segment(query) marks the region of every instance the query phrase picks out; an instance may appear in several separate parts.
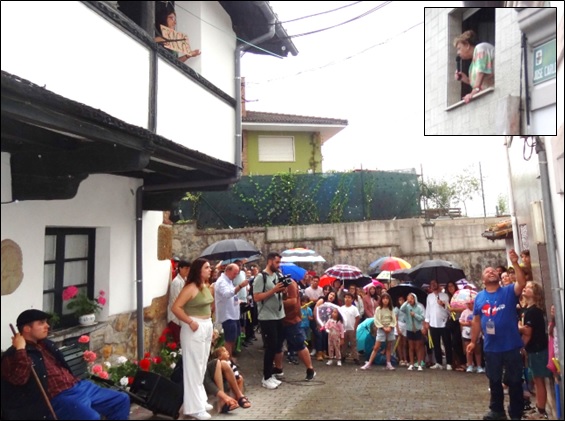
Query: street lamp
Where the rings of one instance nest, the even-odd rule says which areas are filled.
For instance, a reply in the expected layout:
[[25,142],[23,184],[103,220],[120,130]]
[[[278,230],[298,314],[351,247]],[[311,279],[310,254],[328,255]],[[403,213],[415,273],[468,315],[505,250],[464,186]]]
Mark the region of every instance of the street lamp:
[[431,221],[427,219],[421,224],[424,231],[424,234],[429,246],[429,259],[433,261],[432,248],[432,243],[434,235],[434,231],[435,223]]

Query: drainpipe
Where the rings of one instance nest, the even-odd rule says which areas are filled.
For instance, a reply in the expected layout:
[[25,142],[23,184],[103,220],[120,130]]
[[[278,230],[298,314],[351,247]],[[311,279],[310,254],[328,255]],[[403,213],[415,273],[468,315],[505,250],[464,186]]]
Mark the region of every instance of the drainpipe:
[[[558,333],[557,337],[559,350],[559,363],[563,371],[564,353],[564,345],[563,334],[564,324],[562,302],[561,298],[564,290],[559,286],[559,278],[558,265],[556,255],[555,227],[549,178],[547,158],[544,141],[537,135],[535,141],[536,152],[538,155],[543,204],[543,215],[545,223],[545,232],[547,243],[547,254],[549,267],[550,283],[555,309],[556,328]],[[560,396],[555,398],[563,402],[563,383],[562,376],[559,376],[560,390]]]
[[[515,208],[514,203],[513,189],[512,184],[512,174],[510,158],[509,153],[509,149],[511,145],[512,141],[512,136],[505,138],[504,146],[505,146],[507,170],[507,175],[509,186],[508,185],[509,205],[509,210],[511,218],[512,229],[513,233],[513,238],[516,239],[518,238],[519,232],[517,221]],[[515,243],[515,249],[516,247],[516,241]],[[508,266],[508,260],[507,263]]]

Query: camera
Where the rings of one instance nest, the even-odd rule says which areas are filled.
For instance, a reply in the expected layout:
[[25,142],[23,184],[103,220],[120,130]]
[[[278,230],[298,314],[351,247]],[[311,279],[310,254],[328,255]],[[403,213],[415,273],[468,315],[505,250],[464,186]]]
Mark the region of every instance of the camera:
[[275,284],[281,283],[285,286],[283,287],[288,287],[293,281],[291,276],[289,275],[283,275],[279,273],[277,275],[277,280]]

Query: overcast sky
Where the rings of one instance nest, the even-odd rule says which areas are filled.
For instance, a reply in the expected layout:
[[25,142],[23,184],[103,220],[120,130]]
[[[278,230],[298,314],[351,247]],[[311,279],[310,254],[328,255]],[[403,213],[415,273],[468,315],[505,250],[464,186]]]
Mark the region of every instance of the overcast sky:
[[[270,56],[246,54],[242,61],[242,74],[246,79],[246,106],[249,110],[343,119],[348,119],[348,127],[328,141],[322,148],[324,171],[333,170],[370,169],[389,170],[415,168],[419,174],[422,170],[425,178],[450,179],[467,167],[472,167],[478,177],[478,163],[481,162],[487,200],[487,215],[495,212],[496,199],[499,193],[506,194],[507,186],[505,182],[506,167],[502,137],[440,137],[424,136],[424,10],[421,2],[350,2],[270,1],[271,6],[290,36],[330,27],[354,19],[350,22],[325,31],[292,38],[300,54],[282,59]],[[469,211],[471,216],[483,216],[482,199],[477,198]],[[461,2],[427,2],[425,6],[458,7]],[[289,20],[328,11],[346,5],[350,7],[293,22]]]

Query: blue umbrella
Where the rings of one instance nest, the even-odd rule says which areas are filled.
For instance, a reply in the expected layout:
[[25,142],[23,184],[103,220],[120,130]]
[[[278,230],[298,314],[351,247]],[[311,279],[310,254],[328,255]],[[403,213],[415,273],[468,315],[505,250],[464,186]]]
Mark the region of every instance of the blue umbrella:
[[303,279],[305,274],[307,273],[307,270],[294,264],[295,263],[281,263],[280,266],[281,272],[285,275],[289,275],[291,276],[293,280],[297,281],[297,282]]

